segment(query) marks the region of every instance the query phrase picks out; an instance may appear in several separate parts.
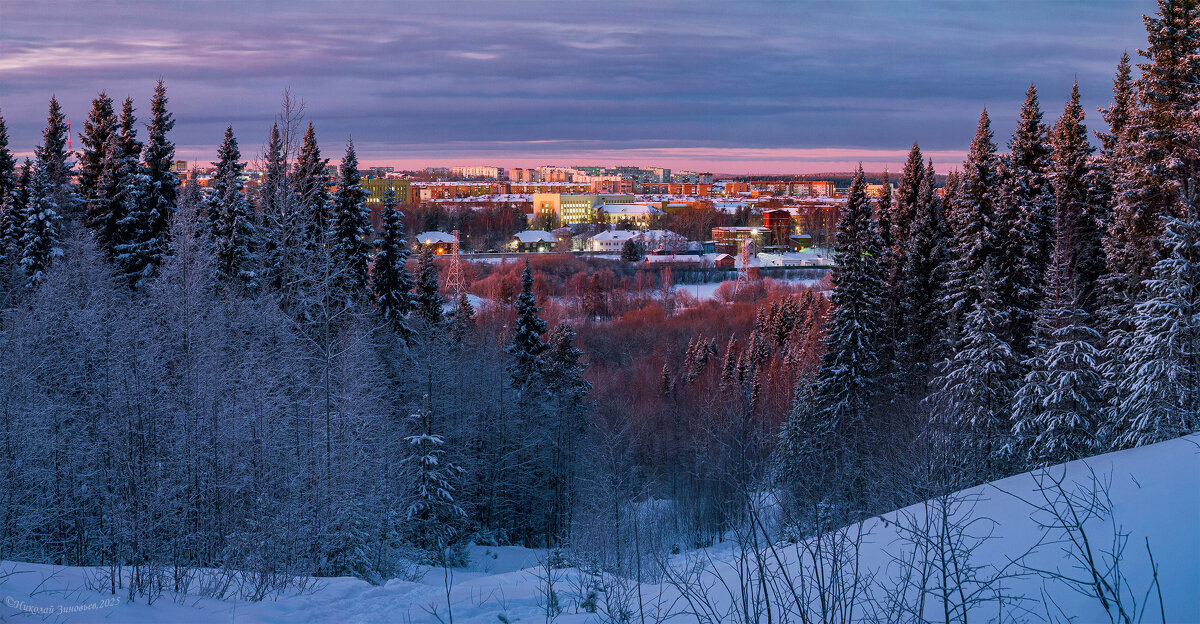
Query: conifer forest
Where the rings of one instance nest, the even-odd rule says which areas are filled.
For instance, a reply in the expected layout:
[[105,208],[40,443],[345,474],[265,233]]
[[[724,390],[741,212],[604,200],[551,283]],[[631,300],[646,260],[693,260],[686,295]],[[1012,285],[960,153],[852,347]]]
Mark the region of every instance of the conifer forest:
[[[540,554],[538,621],[579,614],[611,622],[965,622],[987,600],[1003,606],[978,621],[1073,621],[1031,605],[1048,598],[1005,594],[1006,566],[984,581],[965,527],[949,524],[960,492],[1081,460],[1176,440],[1200,432],[1200,2],[1160,0],[1145,21],[1146,46],[1118,57],[1107,107],[1085,111],[1079,90],[1048,94],[1029,83],[1011,136],[996,136],[990,111],[982,110],[964,162],[942,175],[916,142],[882,193],[867,194],[871,173],[858,165],[832,228],[833,267],[804,282],[760,278],[709,300],[687,295],[691,277],[641,261],[648,251],[629,242],[616,261],[566,254],[513,254],[494,262],[440,255],[413,237],[422,229],[467,230],[525,221],[506,207],[480,211],[420,205],[391,193],[369,203],[354,141],[321,134],[321,123],[289,92],[274,120],[210,137],[217,154],[209,184],[178,178],[170,83],[159,79],[149,102],[98,93],[71,132],[59,98],[51,97],[39,145],[13,146],[0,109],[0,561],[87,569],[88,588],[137,604],[193,594],[258,603],[308,591],[319,580],[352,577],[382,588],[425,569],[444,591],[444,605],[413,612],[406,621],[463,621],[467,607],[451,602],[451,571],[468,565],[479,548],[519,547]],[[852,577],[844,559],[861,546],[847,531],[897,510],[925,508],[924,558],[902,576]],[[1079,591],[1115,622],[1141,622],[1117,576],[1083,551]],[[1194,621],[1163,606],[1174,599],[1157,576],[1126,580],[1164,621]],[[679,558],[728,547],[738,554],[719,586],[704,581],[717,564],[676,565]],[[671,607],[650,607],[641,589],[653,582],[677,592]],[[1127,549],[1161,559],[1173,545],[1133,539]],[[1196,493],[1195,463],[1180,466],[1182,487]],[[578,597],[556,573],[582,569]],[[782,544],[811,545],[793,560],[773,550]],[[261,184],[246,184],[246,167],[263,170]],[[1177,584],[1200,580],[1193,552],[1191,568]],[[1073,535],[1061,512],[1049,525]]]

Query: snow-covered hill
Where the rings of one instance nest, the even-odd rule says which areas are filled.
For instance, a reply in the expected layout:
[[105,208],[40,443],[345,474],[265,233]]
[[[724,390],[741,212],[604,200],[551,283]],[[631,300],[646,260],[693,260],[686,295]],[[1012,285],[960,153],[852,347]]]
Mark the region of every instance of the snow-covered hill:
[[[938,595],[939,573],[920,591],[911,570],[936,570],[936,565],[921,566],[912,553],[938,554],[935,542],[959,546],[962,602],[973,603],[972,621],[989,621],[998,617],[1027,621],[1109,622],[1104,606],[1094,597],[1056,577],[1062,575],[1089,582],[1091,573],[1076,565],[1081,548],[1073,545],[1061,530],[1043,528],[1050,516],[1041,510],[1060,493],[1091,496],[1112,510],[1084,523],[1091,550],[1104,574],[1115,534],[1126,535],[1120,569],[1124,584],[1116,591],[1138,603],[1132,621],[1200,622],[1200,435],[1109,454],[1035,473],[1027,473],[961,492],[947,501],[952,512],[945,541],[916,539],[909,530],[941,515],[937,500],[901,510],[851,528],[846,536],[859,537],[853,619],[862,619],[893,607],[913,608],[924,595],[926,613],[934,622],[945,617]],[[354,579],[325,579],[309,592],[257,603],[187,597],[175,601],[168,594],[153,605],[122,603],[103,592],[84,589],[89,570],[12,562],[0,563],[0,618],[82,622],[448,622],[446,580],[451,581],[448,598],[455,622],[545,622],[546,572],[538,563],[543,553],[515,547],[472,547],[472,565],[447,579],[441,569],[428,570],[420,581],[393,580],[379,587]],[[797,561],[811,561],[811,542],[760,549],[761,557],[741,557],[729,543],[701,553],[684,553],[670,559],[678,580],[685,578],[696,584],[681,594],[679,583],[642,584],[641,607],[672,622],[697,621],[696,611],[725,622],[743,611],[740,579],[753,579],[758,563],[773,571],[775,587],[781,587],[784,569],[795,586],[806,577]],[[556,596],[564,611],[553,621],[566,623],[602,621],[600,615],[582,612],[588,576],[570,569],[554,571]],[[792,605],[772,597],[773,620],[805,600],[803,591],[790,592]],[[635,610],[639,602],[635,583],[622,583],[623,600]],[[1157,565],[1158,586],[1154,586],[1149,554]],[[1157,609],[1160,588],[1165,615]],[[1002,607],[995,595],[1009,596]],[[897,618],[911,622],[911,611]]]

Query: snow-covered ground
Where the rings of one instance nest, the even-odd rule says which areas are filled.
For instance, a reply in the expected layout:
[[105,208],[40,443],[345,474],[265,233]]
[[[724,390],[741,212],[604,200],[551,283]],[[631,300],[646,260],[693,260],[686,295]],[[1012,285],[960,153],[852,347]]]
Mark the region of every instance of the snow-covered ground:
[[[728,280],[726,281],[705,283],[699,284],[676,284],[674,288],[674,292],[683,292],[694,297],[700,301],[704,301],[711,300],[717,297],[717,291],[724,283],[729,283],[731,289],[736,280]],[[798,284],[806,287],[810,287],[819,283],[820,279],[788,279],[766,278],[776,282],[791,284]]]
[[[457,623],[544,622],[545,573],[538,563],[544,553],[523,548],[473,546],[469,567],[453,571],[448,598],[443,570],[430,569],[417,581],[393,580],[380,587],[355,579],[324,579],[310,592],[255,603],[187,597],[174,601],[167,595],[153,605],[127,604],[103,592],[84,589],[87,569],[7,562],[0,565],[0,620],[36,620],[83,622],[448,622],[447,598]],[[1065,491],[1089,491],[1094,477],[1106,483],[1112,514],[1087,523],[1095,553],[1111,549],[1114,530],[1128,536],[1121,569],[1129,585],[1125,591],[1146,606],[1144,622],[1200,622],[1200,434],[1185,438],[1069,463],[1040,474],[1061,478]],[[978,544],[968,559],[985,577],[990,569],[1017,570],[1008,562],[1025,554],[1023,570],[1038,568],[1043,574],[1021,573],[1003,580],[1004,594],[1028,597],[1023,610],[1007,612],[1025,621],[1045,621],[1047,612],[1057,621],[1110,622],[1099,602],[1051,578],[1056,573],[1088,578],[1071,564],[1070,547],[1038,527],[1032,505],[1041,500],[1035,473],[1027,473],[961,492],[959,499],[976,501],[959,509],[960,520],[974,520],[967,533],[992,536]],[[877,579],[895,579],[901,570],[896,558],[912,551],[901,528],[924,517],[926,506],[918,505],[861,523],[851,533],[864,535],[859,557],[863,573],[874,572]],[[727,543],[700,553],[682,553],[671,560],[678,571],[701,560],[706,564],[697,578],[709,588],[708,597],[718,609],[731,604],[730,589],[737,590],[738,550]],[[677,613],[669,622],[697,621],[673,585],[641,585],[646,608]],[[582,577],[576,570],[562,570],[555,590],[565,611],[554,621],[567,624],[599,621],[599,615],[575,612],[582,600],[571,581]],[[778,545],[774,556],[788,563],[791,578],[798,578],[794,545]],[[1147,544],[1156,565],[1166,614],[1159,614]],[[983,604],[973,615],[975,621],[993,621],[996,606]],[[1049,608],[1047,597],[1058,604]]]

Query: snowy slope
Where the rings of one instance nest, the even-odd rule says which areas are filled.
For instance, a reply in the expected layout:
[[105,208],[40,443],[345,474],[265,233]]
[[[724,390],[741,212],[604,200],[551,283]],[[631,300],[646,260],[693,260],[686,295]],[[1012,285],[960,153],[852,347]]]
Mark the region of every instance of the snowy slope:
[[[982,567],[981,576],[994,571],[1010,577],[1001,581],[1004,595],[1026,597],[1015,614],[1023,621],[1066,621],[1065,614],[1080,622],[1110,622],[1098,600],[1048,576],[1059,574],[1086,579],[1089,575],[1074,563],[1061,531],[1043,530],[1033,518],[1047,519],[1046,514],[1034,511],[1033,505],[1046,505],[1037,483],[1049,484],[1047,477],[1062,481],[1062,490],[1077,496],[1096,491],[1095,482],[1107,483],[1107,497],[1111,502],[1111,514],[1085,523],[1094,554],[1104,563],[1117,532],[1127,535],[1121,568],[1127,581],[1126,598],[1133,597],[1146,622],[1200,622],[1200,434],[1163,443],[1094,457],[1033,473],[1022,474],[957,493],[952,497],[964,503],[956,508],[959,521],[969,535],[989,535],[989,540],[962,540],[971,549],[970,564]],[[871,519],[846,531],[850,536],[863,535],[859,558],[861,577],[873,576],[892,588],[903,567],[898,560],[908,560],[914,549],[899,527],[918,525],[929,510],[938,511],[927,502]],[[716,607],[709,613],[721,613],[731,602],[727,585],[738,591],[736,558],[714,556],[715,562],[699,579]],[[799,578],[797,560],[812,565],[803,548],[780,545],[766,560],[770,563],[783,558],[792,578]],[[863,592],[856,602],[856,616],[865,618],[872,601],[885,602],[884,592],[877,587]],[[987,602],[968,612],[974,621],[995,621],[998,604]],[[1159,611],[1147,543],[1153,553],[1163,597],[1165,616]],[[926,617],[933,621],[944,621],[931,605],[926,605]],[[908,602],[915,602],[916,592],[908,593]],[[1055,619],[1046,618],[1047,606]]]
[[[87,570],[8,562],[0,565],[0,620],[13,620],[23,610],[31,621],[110,622],[435,622],[446,616],[445,580],[441,569],[430,569],[420,581],[393,580],[379,587],[354,579],[326,579],[312,592],[257,603],[191,598],[176,603],[167,596],[154,604],[107,604],[110,594],[82,589]],[[1065,477],[1064,484],[1091,484],[1092,474],[1111,484],[1107,492],[1113,503],[1111,520],[1099,519],[1088,525],[1098,550],[1109,548],[1114,525],[1129,535],[1122,567],[1140,604],[1151,579],[1146,541],[1153,551],[1166,608],[1165,618],[1157,614],[1157,600],[1151,600],[1144,621],[1200,622],[1200,435],[1163,443],[1101,456],[1051,469],[1048,474]],[[499,614],[514,622],[543,622],[544,591],[538,552],[516,547],[472,547],[470,568],[455,571],[450,596],[455,622],[499,622]],[[980,544],[970,556],[975,564],[998,567],[1032,548],[1043,533],[1031,518],[1030,503],[1038,498],[1033,474],[1023,474],[963,492],[963,498],[977,500],[971,513],[993,538]],[[1072,591],[1054,580],[1028,573],[1004,580],[1005,594],[1027,596],[1025,621],[1043,621],[1045,613],[1043,595],[1053,596],[1062,612],[1076,617],[1077,622],[1110,621],[1095,599]],[[910,549],[898,536],[897,520],[919,518],[927,507],[918,505],[861,524],[865,536],[859,556],[863,571],[894,579],[898,571],[894,558]],[[709,564],[700,577],[717,609],[730,604],[725,586],[736,587],[736,551],[727,543],[703,553]],[[643,598],[658,612],[674,611],[671,622],[695,621],[674,586],[642,585]],[[554,621],[568,624],[598,621],[595,615],[574,612],[580,599],[570,581],[581,575],[568,569],[555,588],[566,611]],[[1028,567],[1075,574],[1061,544],[1043,543],[1024,559]],[[780,545],[775,551],[796,577],[796,545]],[[984,605],[974,615],[977,622],[995,617],[995,605]],[[697,561],[696,552],[675,557],[675,565]],[[37,613],[54,612],[61,606],[74,612],[44,617]],[[872,590],[875,598],[883,598],[878,587]]]

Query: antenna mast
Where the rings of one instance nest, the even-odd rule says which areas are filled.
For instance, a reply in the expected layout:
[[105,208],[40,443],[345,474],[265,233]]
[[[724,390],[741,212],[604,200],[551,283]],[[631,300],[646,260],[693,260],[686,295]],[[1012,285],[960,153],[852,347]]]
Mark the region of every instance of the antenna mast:
[[747,237],[742,243],[740,253],[740,263],[738,269],[738,277],[734,287],[734,294],[739,293],[743,287],[750,287],[750,265],[751,245],[753,245],[753,240]]
[[466,291],[465,280],[460,261],[460,243],[459,241],[460,231],[456,229],[452,233],[453,238],[450,256],[450,263],[447,276],[448,287],[454,292],[456,302]]

